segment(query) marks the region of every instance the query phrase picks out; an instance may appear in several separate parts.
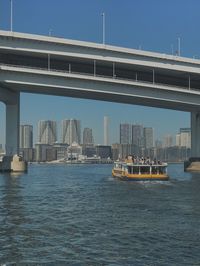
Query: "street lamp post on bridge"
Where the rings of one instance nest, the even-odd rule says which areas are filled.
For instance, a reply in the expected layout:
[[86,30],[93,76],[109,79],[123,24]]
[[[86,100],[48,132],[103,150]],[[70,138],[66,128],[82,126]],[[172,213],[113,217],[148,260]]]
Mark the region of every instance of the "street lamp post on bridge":
[[12,33],[13,29],[13,0],[10,0],[10,30]]

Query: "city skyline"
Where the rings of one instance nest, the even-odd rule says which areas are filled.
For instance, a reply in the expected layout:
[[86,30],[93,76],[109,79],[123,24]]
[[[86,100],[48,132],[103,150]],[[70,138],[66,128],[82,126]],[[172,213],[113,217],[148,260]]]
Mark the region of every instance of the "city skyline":
[[[108,1],[104,0],[100,2],[87,0],[83,2],[76,0],[67,2],[61,1],[59,6],[54,0],[50,1],[47,9],[45,3],[37,0],[33,2],[28,2],[24,0],[19,1],[15,0],[13,3],[13,30],[15,31],[57,36],[65,38],[102,43],[102,12],[105,12],[106,20],[106,25],[105,43],[120,46],[147,50],[169,54],[177,54],[178,40],[180,40],[180,55],[199,58],[200,53],[199,49],[200,37],[196,34],[199,23],[199,17],[198,12],[200,5],[197,1],[189,1],[191,2],[177,0],[164,2],[150,2],[146,0],[135,2],[128,0],[122,6],[121,1],[112,0]],[[41,119],[48,120],[62,120],[66,117],[76,117],[84,123],[85,127],[93,128],[96,143],[103,143],[103,136],[101,131],[102,125],[102,116],[107,115],[111,121],[110,130],[110,143],[118,142],[119,136],[117,130],[117,125],[123,121],[125,116],[129,123],[145,124],[147,127],[151,126],[156,129],[156,139],[162,139],[165,134],[170,134],[175,135],[181,127],[190,127],[190,114],[186,112],[181,112],[156,108],[79,99],[40,95],[26,94],[21,94],[21,124],[31,124],[36,125],[37,121]],[[1,16],[0,17],[0,29],[6,30],[10,30],[10,1],[2,0],[0,3]],[[1,123],[0,132],[0,143],[5,144],[5,106],[0,102],[0,119]],[[77,23],[77,15],[79,19],[79,23]]]
[[[74,142],[78,144],[89,144],[110,146],[114,144],[134,144],[135,146],[149,148],[155,147],[160,145],[163,147],[180,146],[184,146],[191,147],[191,128],[179,128],[175,135],[168,134],[164,135],[162,139],[155,138],[156,129],[152,127],[147,127],[143,124],[125,123],[119,123],[117,131],[118,131],[119,139],[116,141],[109,144],[104,142],[105,124],[105,117],[104,115],[102,127],[103,141],[102,143],[95,143],[95,137],[93,134],[93,128],[82,127],[82,122],[74,118],[59,121],[43,120],[39,120],[37,123],[37,128],[34,130],[38,132],[34,137],[33,131],[34,125],[22,124],[20,126],[20,148],[32,148],[36,144],[45,144],[52,145],[56,143],[60,143],[70,145]],[[109,134],[105,137],[109,139]],[[107,116],[106,120],[108,120]]]
[[[119,125],[120,140],[118,143],[113,143],[110,145],[103,144],[103,145],[96,144],[93,140],[92,128],[83,128],[83,138],[81,142],[81,121],[74,119],[61,120],[61,133],[60,140],[57,134],[57,121],[41,120],[38,123],[38,142],[32,145],[33,142],[32,125],[20,125],[20,153],[26,161],[34,161],[39,162],[52,161],[79,160],[97,160],[97,158],[101,160],[116,160],[119,158],[125,158],[129,155],[149,157],[154,158],[158,156],[160,160],[170,160],[175,161],[186,160],[190,156],[191,148],[191,128],[181,128],[175,136],[176,140],[174,145],[173,140],[173,136],[167,134],[162,141],[154,141],[154,129],[151,127],[145,127],[142,125],[127,124],[127,123]],[[103,134],[107,126],[108,117],[104,117]]]

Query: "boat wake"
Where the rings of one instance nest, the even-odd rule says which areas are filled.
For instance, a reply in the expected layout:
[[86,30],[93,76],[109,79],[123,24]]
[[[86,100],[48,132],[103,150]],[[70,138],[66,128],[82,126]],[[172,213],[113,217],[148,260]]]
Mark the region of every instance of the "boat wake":
[[172,186],[173,184],[170,180],[166,181],[158,181],[147,180],[143,181],[135,181],[136,183],[142,185],[140,186],[148,187],[152,187],[159,186],[160,188],[161,184],[163,186]]

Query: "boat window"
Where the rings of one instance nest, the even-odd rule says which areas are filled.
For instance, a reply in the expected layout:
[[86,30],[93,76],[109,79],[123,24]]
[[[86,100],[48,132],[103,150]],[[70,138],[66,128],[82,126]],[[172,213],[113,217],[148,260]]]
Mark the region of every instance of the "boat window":
[[131,174],[132,172],[132,167],[130,166],[128,166],[128,173]]
[[131,174],[139,174],[139,167],[137,166],[128,166],[128,173]]
[[140,169],[141,174],[150,174],[150,167],[149,166],[145,167],[146,166],[141,166]]
[[133,174],[139,174],[139,167],[137,166],[133,166],[135,167],[132,167]]
[[157,174],[158,172],[158,167],[156,166],[152,166],[152,174]]
[[166,173],[166,167],[159,167],[159,173],[162,174]]

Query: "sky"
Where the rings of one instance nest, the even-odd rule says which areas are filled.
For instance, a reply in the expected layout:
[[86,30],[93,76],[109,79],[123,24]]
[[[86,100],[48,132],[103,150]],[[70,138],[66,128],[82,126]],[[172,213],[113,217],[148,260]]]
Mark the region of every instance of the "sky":
[[[200,0],[194,0],[85,0],[13,0],[13,31],[20,32],[44,35],[48,35],[50,30],[54,36],[63,38],[102,43],[102,12],[105,12],[106,40],[106,44],[139,49],[170,54],[178,50],[178,38],[180,38],[181,56],[200,58],[200,36],[199,32],[200,18]],[[84,127],[92,128],[95,141],[98,145],[103,143],[103,116],[109,116],[109,136],[110,144],[119,142],[119,123],[135,123],[142,124],[146,127],[153,127],[155,131],[155,138],[162,140],[165,135],[170,134],[174,136],[178,133],[181,127],[190,127],[190,113],[142,106],[113,103],[92,100],[31,94],[21,94],[21,102],[20,113],[21,124],[32,124],[34,128],[34,141],[37,141],[37,124],[39,120],[57,120],[59,129],[61,124],[62,119],[72,118],[81,120],[82,131]],[[10,30],[10,0],[0,0],[0,29],[5,30]],[[0,102],[0,143],[5,144],[5,108],[4,104]]]

